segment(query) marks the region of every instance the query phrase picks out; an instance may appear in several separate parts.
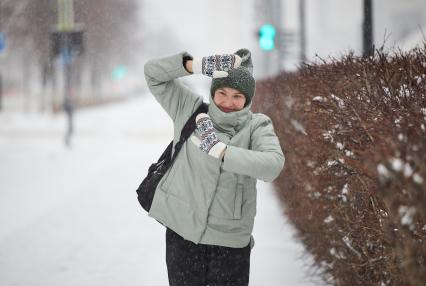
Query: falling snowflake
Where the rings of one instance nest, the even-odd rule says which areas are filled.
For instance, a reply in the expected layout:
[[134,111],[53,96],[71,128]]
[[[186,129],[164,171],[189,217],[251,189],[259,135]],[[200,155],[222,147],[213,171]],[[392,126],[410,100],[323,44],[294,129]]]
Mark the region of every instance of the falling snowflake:
[[321,96],[317,96],[313,98],[312,101],[320,102],[324,102],[327,100],[323,97]]
[[328,141],[332,142],[334,141],[332,133],[333,135],[334,131],[327,130],[327,131],[322,134],[323,138]]
[[401,217],[401,224],[404,225],[409,225],[410,227],[410,229],[415,226],[412,226],[413,221],[413,217],[416,211],[417,210],[413,207],[404,206],[400,206],[398,210],[398,212]]
[[332,99],[334,99],[337,103],[339,108],[344,108],[345,106],[345,104],[343,100],[342,99],[338,97],[333,94],[331,94]]
[[352,244],[352,240],[347,236],[344,236],[342,239],[343,241],[350,250],[359,257],[361,257],[361,254],[350,244]]
[[391,160],[391,165],[393,170],[398,171],[402,171],[403,167],[404,164],[402,160],[398,158],[395,158]]
[[402,97],[410,97],[411,95],[411,93],[409,87],[405,84],[404,84],[400,87],[399,92],[399,96]]
[[379,164],[377,167],[377,170],[379,174],[379,177],[384,178],[389,178],[390,176],[390,172],[383,164]]
[[332,222],[333,220],[334,222],[334,218],[330,215],[324,219],[324,223],[328,224]]
[[416,172],[413,176],[413,181],[418,184],[422,184],[424,181],[422,177],[417,173]]
[[306,132],[305,128],[304,127],[301,123],[294,119],[291,119],[291,123],[295,129],[296,130],[300,132],[305,135],[309,135]]
[[382,88],[385,93],[387,97],[391,97],[391,95],[390,91],[388,87],[382,87]]
[[409,177],[413,174],[413,170],[409,163],[405,163],[404,168],[404,175],[407,179]]
[[417,81],[418,86],[422,81],[422,77],[418,76],[413,77],[417,80]]
[[333,246],[330,250],[330,254],[338,259],[344,259],[346,258],[344,254],[343,253],[339,253]]
[[339,194],[339,197],[343,199],[341,200],[346,203],[348,201],[348,197],[347,196],[349,192],[348,184],[345,184],[342,189],[341,192],[341,194]]

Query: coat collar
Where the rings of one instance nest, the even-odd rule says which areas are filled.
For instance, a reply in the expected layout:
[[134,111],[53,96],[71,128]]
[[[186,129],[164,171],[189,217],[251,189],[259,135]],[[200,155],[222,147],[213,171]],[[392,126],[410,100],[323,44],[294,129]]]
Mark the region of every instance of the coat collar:
[[252,118],[251,103],[245,107],[241,110],[227,113],[220,110],[214,102],[212,97],[210,94],[210,101],[208,113],[213,123],[215,129],[219,131],[227,134],[232,136],[240,130],[244,126],[246,122]]

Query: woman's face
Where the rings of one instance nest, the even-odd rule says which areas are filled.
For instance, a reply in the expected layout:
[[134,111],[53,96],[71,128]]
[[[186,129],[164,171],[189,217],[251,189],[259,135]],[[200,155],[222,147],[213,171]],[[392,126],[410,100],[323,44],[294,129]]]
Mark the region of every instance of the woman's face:
[[237,111],[243,109],[246,99],[244,95],[238,90],[233,88],[227,87],[222,87],[224,88],[220,88],[215,91],[213,99],[218,108],[224,112],[230,112]]

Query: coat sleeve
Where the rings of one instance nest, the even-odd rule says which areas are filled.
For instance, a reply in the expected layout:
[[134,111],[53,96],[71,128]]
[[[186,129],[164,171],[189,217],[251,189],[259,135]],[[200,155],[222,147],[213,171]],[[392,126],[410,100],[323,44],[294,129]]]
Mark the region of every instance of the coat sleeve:
[[239,147],[228,145],[225,154],[224,161],[222,167],[225,171],[246,175],[262,180],[266,182],[271,182],[277,178],[283,168],[285,160],[278,138],[275,133],[271,119],[264,114],[265,119],[252,133],[250,150]]
[[178,79],[180,77],[191,75],[183,66],[183,57],[190,56],[187,52],[181,52],[177,54],[162,58],[149,60],[144,66],[144,73],[147,84],[151,92],[159,103],[172,119],[175,123],[180,118],[178,117],[186,118],[202,103],[202,96],[195,94],[188,88],[180,83]]

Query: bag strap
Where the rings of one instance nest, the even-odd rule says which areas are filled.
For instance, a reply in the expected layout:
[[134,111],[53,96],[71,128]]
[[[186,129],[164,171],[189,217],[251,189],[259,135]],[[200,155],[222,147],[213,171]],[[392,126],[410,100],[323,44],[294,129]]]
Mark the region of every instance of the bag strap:
[[189,118],[182,129],[179,141],[176,143],[173,155],[171,159],[171,163],[172,165],[174,161],[181,148],[185,141],[186,141],[196,128],[196,124],[195,119],[198,114],[203,113],[207,113],[208,111],[208,104],[203,102],[202,103],[197,109]]

